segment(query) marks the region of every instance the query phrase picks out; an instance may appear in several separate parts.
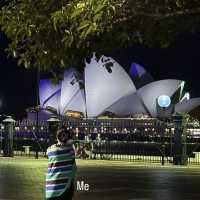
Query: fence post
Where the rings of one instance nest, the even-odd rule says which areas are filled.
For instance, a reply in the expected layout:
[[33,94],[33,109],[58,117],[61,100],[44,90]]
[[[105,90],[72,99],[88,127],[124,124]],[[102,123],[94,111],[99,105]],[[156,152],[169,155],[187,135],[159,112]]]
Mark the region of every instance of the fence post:
[[50,141],[50,145],[54,145],[52,144],[56,143],[56,131],[59,125],[60,121],[56,116],[52,116],[47,120],[48,124],[49,135]]
[[3,131],[4,127],[3,124],[0,124],[0,155],[2,153],[3,149]]
[[184,117],[180,115],[174,115],[173,118],[174,123],[175,127],[174,134],[174,146],[173,161],[174,165],[187,165],[187,160],[186,143],[186,139],[184,129]]
[[7,116],[6,119],[3,120],[3,124],[5,125],[4,137],[3,148],[3,156],[6,157],[13,157],[13,141],[14,127],[15,121],[11,116]]

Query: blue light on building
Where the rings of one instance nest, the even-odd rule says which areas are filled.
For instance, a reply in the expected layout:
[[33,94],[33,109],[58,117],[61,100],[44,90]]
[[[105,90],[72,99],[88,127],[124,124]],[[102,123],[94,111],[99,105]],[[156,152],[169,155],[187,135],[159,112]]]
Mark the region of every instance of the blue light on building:
[[166,108],[170,106],[171,102],[171,100],[169,96],[165,95],[162,95],[158,97],[158,105],[163,108]]

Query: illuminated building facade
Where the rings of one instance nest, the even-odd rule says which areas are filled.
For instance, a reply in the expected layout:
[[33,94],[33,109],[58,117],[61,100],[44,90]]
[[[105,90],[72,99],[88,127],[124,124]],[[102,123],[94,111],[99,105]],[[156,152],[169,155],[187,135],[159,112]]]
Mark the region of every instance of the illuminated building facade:
[[116,61],[109,57],[102,56],[98,61],[94,54],[90,62],[85,64],[84,72],[81,76],[75,69],[70,69],[65,72],[63,80],[57,85],[52,84],[51,81],[46,79],[40,80],[40,107],[63,116],[97,118],[100,116],[119,117],[126,117],[143,115],[155,118],[159,116],[161,111],[158,105],[157,99],[162,96],[169,97],[170,101],[169,107],[164,107],[164,112],[169,116],[176,112],[188,113],[200,105],[200,98],[190,99],[188,93],[185,93],[184,88],[185,81],[180,80],[170,79],[155,81],[154,82],[151,76],[144,68],[137,64],[133,63],[130,68],[128,74]]

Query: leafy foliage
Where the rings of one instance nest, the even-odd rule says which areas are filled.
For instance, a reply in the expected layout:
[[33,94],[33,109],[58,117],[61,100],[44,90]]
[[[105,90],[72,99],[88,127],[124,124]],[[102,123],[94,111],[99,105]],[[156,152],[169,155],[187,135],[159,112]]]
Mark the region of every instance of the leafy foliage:
[[198,27],[200,20],[200,2],[197,0],[106,0],[27,0],[9,0],[2,8],[0,12],[0,20],[1,28],[10,40],[8,51],[10,55],[18,58],[18,64],[30,68],[38,68],[45,71],[51,71],[55,73],[62,72],[65,68],[73,66],[80,70],[83,68],[85,59],[90,58],[92,52],[96,52],[100,55],[104,54],[108,54],[113,51],[135,43],[141,43],[149,45],[159,45],[166,48],[169,44],[179,33],[195,31]]

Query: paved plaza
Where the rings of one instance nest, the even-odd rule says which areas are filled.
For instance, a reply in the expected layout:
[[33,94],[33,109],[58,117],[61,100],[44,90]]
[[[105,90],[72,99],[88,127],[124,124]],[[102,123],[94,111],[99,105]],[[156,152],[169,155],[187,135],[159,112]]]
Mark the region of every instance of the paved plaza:
[[[194,200],[200,199],[200,166],[180,167],[164,166],[149,164],[128,162],[112,161],[77,160],[78,169],[77,180],[89,184],[89,191],[77,191],[74,200],[159,200]],[[44,181],[47,164],[47,159],[40,159],[36,160],[34,159],[21,157],[9,158],[0,157],[0,200],[44,200]]]

